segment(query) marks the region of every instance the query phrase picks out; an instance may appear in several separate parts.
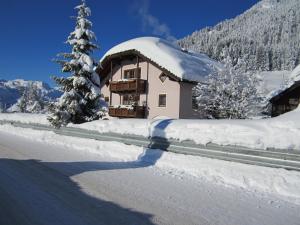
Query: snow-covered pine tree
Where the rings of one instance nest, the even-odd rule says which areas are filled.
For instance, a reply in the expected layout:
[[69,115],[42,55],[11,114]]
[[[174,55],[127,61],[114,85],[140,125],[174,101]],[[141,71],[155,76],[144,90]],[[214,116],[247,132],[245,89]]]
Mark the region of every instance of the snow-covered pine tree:
[[100,79],[98,75],[94,70],[96,63],[90,55],[98,46],[92,42],[96,40],[95,34],[91,31],[92,23],[86,18],[91,15],[91,11],[84,0],[82,0],[81,4],[74,8],[79,11],[76,20],[76,26],[74,31],[70,33],[67,41],[72,47],[72,53],[62,53],[58,55],[64,58],[64,60],[56,60],[62,67],[62,72],[71,73],[71,76],[66,78],[62,77],[54,77],[54,79],[64,93],[59,100],[59,101],[49,106],[50,115],[48,119],[53,126],[57,128],[64,126],[71,122],[74,123],[81,123],[94,120],[100,118],[102,114],[100,106]]
[[43,99],[43,98],[39,92],[37,87],[35,83],[30,82],[27,84],[29,85],[24,88],[23,92],[16,105],[17,106],[17,110],[16,111],[24,113],[39,113],[43,112],[44,109],[46,104]]
[[220,118],[243,119],[253,116],[257,113],[255,109],[260,106],[263,100],[257,88],[259,81],[254,73],[245,72],[246,66],[244,62],[238,62],[237,67],[233,68],[231,67],[232,63],[228,56],[225,68],[222,72],[212,74],[208,77],[205,83],[201,83],[196,86],[194,90],[194,101],[198,106],[198,110],[203,118],[215,118],[220,119]]
[[5,108],[3,103],[1,101],[0,104],[0,113],[4,113],[5,112]]
[[43,99],[43,98],[39,92],[39,91],[36,85],[32,83],[29,83],[28,89],[27,92],[27,98],[26,100],[27,104],[26,111],[30,113],[39,113],[43,112],[44,109],[46,104]]
[[23,113],[25,113],[27,108],[27,101],[28,91],[28,87],[25,87],[21,96],[18,100],[18,101],[16,105],[18,109],[17,111]]

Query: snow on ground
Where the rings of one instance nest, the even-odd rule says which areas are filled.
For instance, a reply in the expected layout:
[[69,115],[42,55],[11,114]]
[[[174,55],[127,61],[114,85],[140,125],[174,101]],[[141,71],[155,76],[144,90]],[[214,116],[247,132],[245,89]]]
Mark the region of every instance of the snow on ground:
[[[191,140],[198,144],[205,144],[212,143],[222,145],[235,145],[262,149],[275,148],[291,150],[300,150],[300,108],[275,118],[256,120],[183,120],[161,119],[154,120],[138,119],[122,119],[100,120],[78,125],[69,125],[74,127],[97,131],[101,133],[110,132],[124,134],[141,135],[145,137],[154,136],[177,139],[181,141],[187,140]],[[0,114],[0,120],[10,120],[28,123],[35,123],[48,124],[45,115],[23,114]]]
[[285,200],[296,204],[300,204],[300,173],[295,171],[289,171],[282,169],[267,168],[224,161],[193,156],[184,155],[154,150],[145,149],[141,147],[131,146],[115,142],[102,142],[94,140],[63,136],[47,131],[39,131],[28,129],[18,128],[8,125],[1,125],[0,131],[23,137],[52,146],[57,146],[65,149],[69,151],[79,151],[85,154],[93,153],[101,156],[105,158],[117,159],[111,161],[126,162],[136,162],[140,166],[140,164],[158,169],[163,173],[171,175],[177,178],[182,178],[187,177],[192,179],[208,181],[218,185],[235,188],[239,188],[253,192],[261,192],[275,195]]
[[[105,152],[122,151],[127,146],[119,144],[98,145],[100,149],[83,150],[68,148],[64,145],[53,144],[36,140],[40,136],[35,136],[35,141],[27,138],[16,136],[16,131],[10,131],[8,127],[5,132],[0,130],[0,178],[1,194],[0,209],[0,223],[7,224],[43,224],[47,225],[60,224],[86,225],[93,224],[124,224],[190,225],[199,224],[203,225],[216,224],[221,225],[236,224],[251,225],[255,224],[266,225],[297,225],[300,219],[299,210],[300,206],[282,199],[278,195],[259,192],[252,192],[242,188],[235,188],[217,184],[219,177],[211,181],[191,176],[177,169],[181,167],[179,164],[176,170],[156,165],[166,154],[156,154],[151,150],[146,151],[144,155],[132,157],[134,161],[123,160],[123,157],[105,155]],[[132,148],[140,153],[145,152],[140,148]],[[124,150],[126,156],[128,151]],[[18,129],[17,132],[24,132]]]
[[287,113],[276,118],[265,119],[261,120],[173,120],[169,119],[159,120],[122,120],[96,121],[79,125],[72,125],[72,126],[101,132],[114,132],[124,134],[129,134],[142,135],[146,137],[150,136],[154,136],[178,139],[179,141],[191,140],[199,144],[205,144],[212,143],[222,145],[235,145],[261,149],[274,148],[293,150],[300,150],[300,109],[295,110],[295,111]]
[[224,67],[219,63],[211,59],[204,54],[199,54],[185,51],[176,45],[165,40],[159,38],[151,37],[141,37],[124,42],[116,46],[111,49],[102,57],[101,62],[106,58],[112,55],[122,52],[133,50],[137,51],[151,60],[155,62],[182,80],[187,80],[199,82],[203,80],[206,76],[212,73],[215,69],[220,70]]
[[45,114],[41,114],[25,113],[0,113],[0,120],[6,120],[20,122],[29,124],[28,123],[38,124],[49,125],[49,123]]

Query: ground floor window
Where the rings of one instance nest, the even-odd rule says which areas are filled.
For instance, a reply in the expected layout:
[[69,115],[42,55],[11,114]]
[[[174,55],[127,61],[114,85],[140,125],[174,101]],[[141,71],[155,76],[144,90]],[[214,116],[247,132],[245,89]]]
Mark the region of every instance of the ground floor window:
[[160,107],[166,107],[166,96],[167,98],[166,94],[159,94],[159,98],[158,105]]

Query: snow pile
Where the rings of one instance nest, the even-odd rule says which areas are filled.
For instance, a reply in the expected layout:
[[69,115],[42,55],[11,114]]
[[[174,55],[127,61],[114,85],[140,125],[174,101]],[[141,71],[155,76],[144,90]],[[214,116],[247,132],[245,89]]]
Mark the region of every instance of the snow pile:
[[[125,119],[99,120],[77,125],[71,124],[68,126],[97,131],[101,133],[114,132],[112,133],[139,135],[146,137],[154,136],[177,139],[178,141],[191,140],[196,143],[205,145],[211,143],[222,145],[234,145],[262,149],[275,148],[291,150],[300,150],[300,110],[298,109],[275,118],[259,120],[183,120],[161,119],[154,120],[138,119]],[[45,115],[19,114],[0,114],[0,120],[9,120],[27,123],[35,123],[48,124]]]
[[[106,133],[110,132],[115,133],[131,135],[140,135],[148,138],[151,131],[151,125],[154,121],[143,119],[122,119],[112,118],[111,120],[107,120],[88,122],[88,123],[76,125],[72,124],[68,125],[71,127],[80,128],[90,130],[97,131],[101,133]],[[0,115],[0,120],[1,118],[1,113]]]
[[106,58],[115,54],[127,51],[134,50],[138,52],[151,60],[167,70],[182,80],[187,80],[199,82],[203,81],[204,77],[212,73],[215,69],[220,70],[222,69],[222,65],[206,56],[205,54],[198,54],[190,52],[185,51],[176,45],[162,39],[153,37],[141,37],[124,42],[116,46],[111,49],[102,57],[101,62],[103,62]]
[[177,139],[181,141],[187,140],[191,140],[198,144],[207,144],[212,143],[222,145],[235,145],[261,149],[274,148],[296,150],[300,150],[300,110],[296,110],[275,118],[260,120],[173,120],[169,119],[149,120],[124,119],[120,120],[100,121],[96,121],[79,125],[72,125],[72,126],[91,130],[95,130],[102,133],[107,132],[112,132],[124,134],[128,134],[141,135],[147,137],[154,136]]
[[212,143],[222,145],[232,145],[243,146],[251,148],[256,148],[263,149],[272,148],[300,150],[300,111],[294,111],[276,118],[261,120],[213,120],[193,121],[177,120],[173,121],[164,129],[158,129],[154,127],[152,130],[152,136],[164,136],[167,138],[175,138],[181,140],[192,140],[199,144],[204,144]]
[[29,124],[29,123],[34,124],[50,125],[46,115],[44,114],[23,113],[0,113],[0,120],[3,121],[12,121],[24,123]]
[[49,131],[38,131],[29,129],[17,128],[8,125],[0,126],[1,132],[6,132],[14,135],[28,138],[32,140],[44,143],[48,145],[59,146],[70,151],[80,151],[86,154],[97,154],[108,160],[116,163],[116,165],[121,162],[135,163],[136,168],[148,167],[152,170],[160,174],[181,179],[187,179],[202,180],[219,185],[235,188],[239,188],[250,191],[257,192],[262,192],[275,195],[293,203],[300,204],[300,173],[298,172],[279,169],[260,167],[205,158],[194,156],[190,156],[165,152],[158,150],[151,150],[140,147],[130,146],[124,144],[113,142],[102,142],[93,140],[62,136]]
[[[275,147],[279,148],[298,149],[300,145],[299,130],[300,124],[296,123],[299,112],[294,111],[280,117],[266,120],[190,120],[154,120],[154,121],[139,119],[128,119],[118,120],[96,121],[79,125],[71,125],[69,126],[98,131],[99,133],[113,132],[123,134],[128,134],[141,135],[146,137],[151,136],[157,136],[169,138],[174,138],[180,140],[192,140],[200,144],[204,144],[213,143],[223,145],[238,145],[257,148],[270,148]],[[48,124],[44,115],[24,114],[0,114],[0,120],[9,120],[27,123],[35,123]]]

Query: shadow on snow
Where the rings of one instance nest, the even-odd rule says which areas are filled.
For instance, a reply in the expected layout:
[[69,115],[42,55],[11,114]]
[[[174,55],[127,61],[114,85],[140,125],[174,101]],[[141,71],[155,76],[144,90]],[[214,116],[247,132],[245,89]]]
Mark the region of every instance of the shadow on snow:
[[[152,225],[152,215],[136,211],[122,207],[112,202],[102,200],[91,196],[82,191],[80,186],[69,177],[85,172],[106,170],[133,169],[147,167],[155,165],[163,153],[161,150],[151,149],[148,148],[140,155],[136,161],[125,162],[44,162],[37,160],[17,160],[4,158],[0,159],[0,224],[8,224],[12,225],[19,224],[26,225],[43,224],[47,225],[54,224],[91,225],[89,224],[118,225]],[[154,133],[158,132],[162,133],[167,126],[171,123],[171,120],[163,120],[158,122],[154,127]],[[156,143],[157,139],[152,137],[150,148],[158,147],[162,145]],[[166,150],[169,145],[165,139],[164,144]],[[101,191],[101,183],[99,183],[99,188]]]

